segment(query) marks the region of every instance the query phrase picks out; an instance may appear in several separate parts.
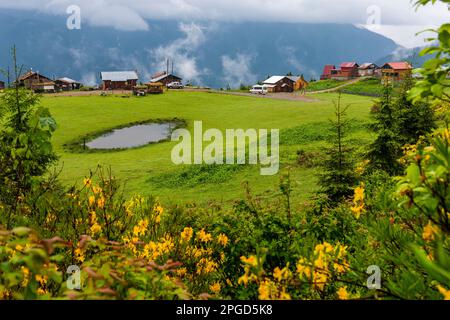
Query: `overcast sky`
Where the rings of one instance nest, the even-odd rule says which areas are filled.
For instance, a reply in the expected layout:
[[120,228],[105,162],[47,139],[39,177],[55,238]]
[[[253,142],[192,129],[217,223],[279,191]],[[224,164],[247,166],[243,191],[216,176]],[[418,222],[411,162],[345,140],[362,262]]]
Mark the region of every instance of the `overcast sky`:
[[84,23],[99,26],[110,26],[120,30],[150,30],[152,25],[146,22],[150,19],[174,19],[186,21],[199,20],[232,21],[304,22],[349,23],[366,27],[373,31],[386,35],[401,45],[408,47],[420,46],[424,44],[423,39],[425,35],[415,38],[415,33],[428,28],[437,26],[445,22],[450,22],[450,13],[447,7],[441,4],[419,8],[417,12],[413,7],[411,0],[225,0],[221,1],[213,0],[0,0],[0,8],[10,8],[32,10],[65,16],[67,8],[71,5],[78,5],[81,9],[81,15]]

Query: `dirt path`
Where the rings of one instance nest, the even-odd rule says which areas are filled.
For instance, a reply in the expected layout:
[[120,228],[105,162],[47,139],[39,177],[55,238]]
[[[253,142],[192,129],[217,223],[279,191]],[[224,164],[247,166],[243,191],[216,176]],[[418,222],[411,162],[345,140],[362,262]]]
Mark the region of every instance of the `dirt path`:
[[343,84],[333,88],[323,90],[307,92],[310,94],[316,94],[325,93],[334,92],[340,89],[345,87],[356,83],[367,78],[368,77],[360,77],[351,80]]

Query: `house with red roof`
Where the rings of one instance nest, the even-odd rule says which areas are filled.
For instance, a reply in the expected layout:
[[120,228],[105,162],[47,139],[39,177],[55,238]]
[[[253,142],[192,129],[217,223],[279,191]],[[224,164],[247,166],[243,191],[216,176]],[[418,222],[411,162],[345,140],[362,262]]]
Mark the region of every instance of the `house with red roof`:
[[358,77],[359,75],[359,65],[355,62],[344,62],[340,64],[340,69],[335,71],[338,71],[336,72],[332,72],[332,79],[343,80],[347,80]]
[[320,80],[326,80],[331,78],[331,71],[336,69],[337,68],[333,65],[325,65],[324,70],[323,68],[322,76],[321,74]]
[[382,77],[383,84],[384,83],[391,81],[398,81],[403,79],[407,76],[411,75],[413,67],[407,62],[390,62],[385,64],[381,67]]

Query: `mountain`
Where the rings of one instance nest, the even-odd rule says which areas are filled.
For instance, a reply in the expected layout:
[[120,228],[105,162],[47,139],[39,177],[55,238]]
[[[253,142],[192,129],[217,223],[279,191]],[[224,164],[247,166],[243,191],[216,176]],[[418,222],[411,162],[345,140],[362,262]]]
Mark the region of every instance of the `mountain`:
[[150,31],[121,31],[106,27],[93,27],[83,23],[81,30],[67,30],[65,17],[25,11],[1,10],[0,15],[0,67],[6,67],[11,60],[10,49],[14,43],[17,47],[19,62],[24,64],[26,69],[32,68],[49,77],[68,77],[80,80],[87,84],[100,83],[99,71],[137,70],[142,81],[148,81],[151,74],[166,69],[166,58],[172,58],[175,73],[181,75],[185,81],[214,87],[237,86],[241,83],[252,84],[270,75],[291,73],[302,74],[308,79],[312,77],[319,78],[324,64],[338,64],[343,61],[356,61],[360,62],[375,61],[394,52],[399,47],[392,40],[358,27],[346,24],[307,24],[247,22],[169,21],[149,21]]

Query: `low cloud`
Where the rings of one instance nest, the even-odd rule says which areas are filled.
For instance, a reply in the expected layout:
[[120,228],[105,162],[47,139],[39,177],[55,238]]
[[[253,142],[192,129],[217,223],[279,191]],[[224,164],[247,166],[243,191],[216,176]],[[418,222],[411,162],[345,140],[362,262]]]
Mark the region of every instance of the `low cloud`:
[[235,88],[243,84],[247,85],[254,84],[257,80],[257,76],[251,72],[251,64],[254,57],[251,55],[238,53],[235,58],[226,55],[222,56],[222,64],[224,79],[231,87]]
[[184,37],[178,39],[166,45],[160,46],[150,51],[153,61],[152,65],[155,70],[164,71],[166,70],[166,63],[167,59],[174,63],[174,72],[182,77],[184,80],[189,81],[194,80],[201,83],[201,76],[207,72],[207,70],[201,69],[198,65],[196,54],[198,49],[206,40],[205,27],[195,23],[180,23],[178,27],[180,31],[184,34]]

